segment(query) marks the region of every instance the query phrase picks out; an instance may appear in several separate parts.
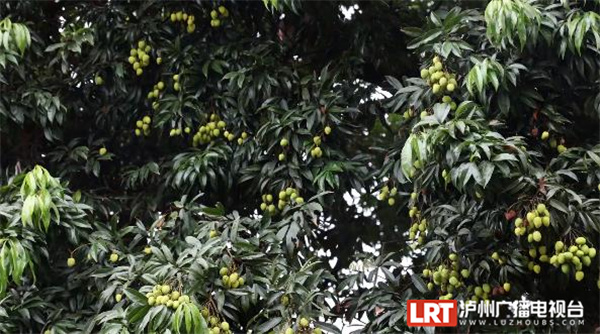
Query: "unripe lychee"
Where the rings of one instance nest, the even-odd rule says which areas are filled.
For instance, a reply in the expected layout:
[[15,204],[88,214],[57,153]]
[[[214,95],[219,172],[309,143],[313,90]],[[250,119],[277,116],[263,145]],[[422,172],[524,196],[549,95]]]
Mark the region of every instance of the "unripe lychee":
[[584,276],[584,272],[582,271],[577,271],[575,275],[576,280],[579,281],[583,280]]
[[309,320],[303,317],[303,318],[300,319],[299,324],[302,327],[308,327],[309,323]]
[[542,236],[540,232],[539,231],[535,231],[534,233],[533,231],[533,240],[537,242],[540,242],[542,240]]
[[103,78],[100,76],[96,76],[95,79],[95,84],[100,86],[101,85],[103,84]]
[[541,135],[541,139],[543,140],[547,140],[549,137],[549,133],[548,131],[544,131]]
[[146,246],[144,249],[144,253],[148,255],[152,253],[152,248],[150,246]]
[[324,133],[327,135],[329,135],[330,134],[332,130],[330,126],[326,126],[324,129]]
[[285,147],[289,144],[288,140],[284,138],[282,140],[281,138],[280,145],[280,146]]
[[99,149],[99,154],[100,156],[104,156],[107,152],[107,149],[104,147],[103,147]]
[[110,258],[109,258],[111,262],[115,263],[116,262],[120,259],[119,258],[118,254],[114,253],[113,252],[110,256]]
[[122,299],[122,294],[118,293],[115,295],[115,299],[117,303],[121,301]]
[[73,257],[70,257],[67,259],[67,263],[68,267],[72,267],[75,266],[76,262],[76,261]]
[[507,282],[503,284],[503,288],[505,292],[509,292],[511,288],[511,284]]

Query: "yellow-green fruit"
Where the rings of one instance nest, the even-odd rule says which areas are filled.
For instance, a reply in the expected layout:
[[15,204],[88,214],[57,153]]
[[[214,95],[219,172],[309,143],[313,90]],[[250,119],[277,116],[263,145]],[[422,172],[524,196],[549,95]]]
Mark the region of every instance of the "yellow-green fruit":
[[546,217],[548,216],[542,218],[542,222],[545,227],[548,227],[550,224],[550,217]]
[[321,143],[321,137],[317,136],[315,136],[314,138],[313,136],[313,141],[315,145],[320,145]]
[[155,297],[152,296],[148,298],[147,301],[148,305],[152,306],[153,305],[154,305],[156,301]]
[[565,146],[561,144],[562,145],[558,145],[557,150],[559,154],[564,153],[562,152],[566,151],[566,147]]
[[586,238],[584,237],[580,237],[576,238],[575,242],[579,245],[582,245],[586,243]]
[[167,294],[171,292],[171,287],[168,285],[162,285],[161,287],[161,291],[163,294]]
[[458,259],[458,255],[454,253],[453,253],[449,255],[449,259],[452,261],[456,261]]
[[564,274],[568,274],[570,270],[570,266],[567,264],[562,264],[561,266],[561,270]]
[[136,70],[136,75],[141,76],[143,73],[143,69],[139,68]]
[[324,133],[327,135],[328,135],[332,132],[332,128],[330,126],[326,126],[324,129]]
[[178,291],[173,291],[170,298],[174,301],[178,300],[181,295],[180,294]]
[[412,200],[416,200],[418,196],[419,195],[415,192],[412,192],[410,196]]
[[229,271],[230,270],[226,267],[222,267],[219,272],[220,275],[223,276],[228,275]]
[[128,62],[133,65],[135,63],[136,59],[135,57],[131,56],[129,57],[128,58]]
[[558,241],[556,242],[554,247],[557,252],[561,251],[563,249],[564,245],[565,244],[561,241]]
[[579,281],[583,280],[584,276],[584,272],[582,271],[577,271],[575,275],[576,280]]
[[280,144],[280,146],[285,147],[289,144],[288,140],[284,138],[285,139],[281,139]]
[[304,199],[301,197],[297,197],[295,200],[296,203],[298,204],[302,204],[304,203]]
[[180,88],[180,84],[177,82],[175,82],[173,87],[175,91],[179,91],[181,87]]
[[212,229],[209,233],[209,237],[212,238],[216,237],[218,235],[217,231],[213,230]]
[[313,334],[322,334],[322,330],[320,328],[316,328],[313,330]]
[[284,153],[280,153],[278,157],[278,160],[281,161],[285,160],[285,156],[286,157]]
[[213,131],[212,129],[212,134],[214,137],[218,137],[220,134],[220,130],[218,129],[214,129]]
[[140,129],[135,129],[135,134],[136,136],[140,136],[142,132],[141,131]]
[[176,74],[174,75],[173,76],[173,80],[175,81],[179,81],[179,76],[180,75]]
[[422,69],[420,73],[422,79],[426,79],[430,74],[428,70],[426,69]]
[[227,9],[223,6],[219,6],[218,8],[219,14],[220,12],[223,16],[227,17],[228,15],[229,14]]
[[103,78],[100,76],[96,76],[95,79],[95,84],[98,85],[102,85],[103,83]]
[[420,114],[420,118],[423,119],[427,117],[428,115],[427,111],[422,111]]
[[148,255],[152,253],[152,248],[149,246],[148,246],[144,248],[144,253]]
[[484,283],[482,287],[484,292],[487,293],[491,292],[491,287],[490,285],[486,283],[485,285]]
[[103,147],[99,149],[99,154],[100,156],[104,156],[107,152],[107,149]]
[[261,203],[260,208],[263,212],[264,211],[266,210],[268,205],[265,203]]
[[115,298],[116,302],[120,302],[122,299],[122,294],[118,293],[115,295]]
[[541,272],[541,268],[540,265],[536,265],[538,264],[534,265],[533,270],[536,274],[539,274]]
[[157,57],[156,62],[159,66],[162,62],[162,58],[161,57]]
[[467,269],[462,269],[460,273],[463,278],[468,278],[470,274],[470,271]]
[[540,242],[542,240],[542,236],[540,232],[539,231],[535,231],[534,233],[533,231],[533,240],[537,242]]
[[453,92],[455,89],[455,85],[453,83],[449,83],[448,85],[447,83],[446,90],[449,92]]
[[432,91],[434,94],[438,94],[440,91],[441,87],[438,83],[434,84],[432,88]]
[[226,331],[228,331],[230,329],[230,325],[226,322],[222,322],[220,326],[221,328],[222,329]]
[[509,292],[511,288],[511,284],[507,282],[503,284],[503,289],[507,292]]
[[388,204],[389,206],[393,206],[395,203],[395,199],[393,198],[389,198],[388,200]]
[[211,18],[213,19],[217,19],[218,17],[218,12],[216,10],[212,10],[210,14]]
[[305,318],[301,318],[299,322],[299,325],[302,327],[308,327],[309,323],[309,320]]
[[270,194],[269,194],[265,196],[267,197],[266,198],[267,202],[272,202],[273,200],[273,196]]
[[113,262],[113,263],[118,261],[119,259],[119,258],[118,254],[114,253],[113,252],[110,256],[110,261]]
[[596,256],[597,252],[595,248],[594,247],[590,247],[588,251],[588,255],[590,258],[594,258]]
[[285,332],[285,334],[294,334],[294,330],[291,328],[287,328]]
[[548,131],[544,131],[541,135],[541,139],[543,140],[547,140],[549,137],[549,133]]
[[73,257],[70,257],[67,259],[67,263],[68,267],[72,267],[75,266],[76,262],[76,261]]

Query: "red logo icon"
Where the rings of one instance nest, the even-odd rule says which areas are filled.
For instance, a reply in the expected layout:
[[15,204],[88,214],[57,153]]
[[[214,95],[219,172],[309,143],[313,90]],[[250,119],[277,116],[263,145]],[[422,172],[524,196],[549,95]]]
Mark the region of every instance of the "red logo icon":
[[407,325],[410,327],[453,327],[457,326],[457,300],[408,300],[407,305]]

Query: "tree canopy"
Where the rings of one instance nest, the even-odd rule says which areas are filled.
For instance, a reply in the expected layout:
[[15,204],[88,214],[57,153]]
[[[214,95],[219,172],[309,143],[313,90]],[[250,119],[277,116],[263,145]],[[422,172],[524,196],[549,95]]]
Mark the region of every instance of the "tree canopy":
[[7,1],[0,3],[0,322],[1,332],[86,333],[347,333],[393,333],[424,330],[406,325],[406,299],[448,299],[469,300],[562,299],[582,301],[585,310],[584,327],[460,328],[456,331],[593,331],[598,322],[600,278],[597,251],[600,229],[600,132],[600,2],[524,0],[460,1],[151,1]]

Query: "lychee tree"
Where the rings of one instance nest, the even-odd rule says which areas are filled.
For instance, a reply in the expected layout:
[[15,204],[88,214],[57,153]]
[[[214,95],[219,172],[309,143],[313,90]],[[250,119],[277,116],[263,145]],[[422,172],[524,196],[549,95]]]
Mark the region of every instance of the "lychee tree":
[[598,320],[598,259],[600,152],[598,144],[600,5],[593,1],[555,4],[549,1],[310,2],[269,0],[262,2],[100,2],[5,2],[0,5],[0,199],[0,332],[205,333],[341,333],[343,323],[358,322],[357,332],[392,333],[421,330],[406,327],[405,299],[577,299],[584,303],[587,332]]
[[[413,38],[408,47],[420,55],[419,75],[388,79],[396,89],[386,105],[394,115],[397,132],[380,171],[379,199],[384,207],[391,198],[403,206],[399,214],[408,216],[410,227],[405,241],[413,250],[412,267],[402,270],[402,254],[392,255],[384,251],[372,265],[385,274],[387,284],[380,285],[368,301],[356,294],[357,312],[373,310],[376,304],[379,308],[367,328],[377,332],[398,332],[406,327],[405,299],[513,300],[517,299],[581,301],[585,310],[583,328],[530,328],[535,331],[571,331],[592,332],[598,322],[600,284],[597,253],[600,218],[598,195],[600,176],[598,113],[600,107],[599,74],[600,19],[598,2],[575,2],[489,1],[479,8],[446,8],[431,13],[423,27],[403,29]],[[352,275],[352,282],[366,280],[364,273]],[[493,332],[523,330],[508,327]],[[471,326],[470,331],[478,332],[485,329]]]

